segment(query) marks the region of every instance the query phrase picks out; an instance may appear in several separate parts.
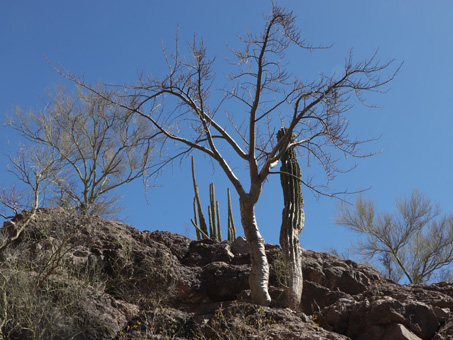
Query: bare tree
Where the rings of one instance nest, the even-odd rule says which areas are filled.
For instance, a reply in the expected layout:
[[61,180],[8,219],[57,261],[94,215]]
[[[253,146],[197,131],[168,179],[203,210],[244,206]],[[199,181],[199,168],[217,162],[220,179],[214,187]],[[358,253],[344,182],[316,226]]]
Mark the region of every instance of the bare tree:
[[438,205],[433,203],[417,190],[413,190],[410,197],[396,201],[396,212],[390,213],[377,213],[373,201],[361,198],[357,199],[353,208],[343,203],[339,205],[336,222],[364,236],[364,240],[357,241],[351,250],[370,259],[378,260],[381,265],[381,270],[385,276],[398,282],[404,277],[411,283],[420,283],[428,281],[434,274],[439,273],[449,267],[453,261],[453,216],[441,215]]
[[[25,112],[19,106],[8,120],[7,124],[33,144],[45,149],[59,165],[58,171],[50,171],[52,186],[47,189],[53,191],[53,195],[48,195],[49,199],[56,200],[58,205],[75,208],[83,215],[92,214],[105,215],[113,212],[112,205],[117,199],[111,192],[116,188],[143,176],[149,167],[149,163],[152,150],[152,135],[148,125],[143,118],[120,106],[112,104],[111,98],[115,95],[114,91],[108,90],[101,86],[95,88],[100,95],[78,88],[74,97],[61,87],[56,87],[49,96],[50,102],[44,109]],[[31,166],[35,166],[39,160],[33,158]]]
[[22,189],[15,184],[8,188],[2,186],[0,189],[0,216],[6,219],[12,218],[24,209],[30,209],[27,219],[17,226],[11,220],[9,223],[14,226],[13,230],[9,230],[9,237],[4,238],[4,242],[0,246],[0,254],[15,240],[19,237],[29,224],[36,212],[44,195],[43,194],[51,184],[52,174],[59,171],[59,163],[54,159],[52,154],[43,149],[36,146],[26,146],[22,145],[14,156],[9,156],[10,163],[8,171],[12,173],[23,186]]
[[[210,156],[224,172],[238,193],[242,225],[249,244],[252,268],[249,280],[253,302],[268,306],[271,300],[268,291],[269,270],[264,244],[255,216],[255,206],[259,199],[265,180],[288,147],[294,146],[303,152],[303,156],[319,161],[330,181],[338,170],[333,153],[337,151],[343,156],[361,156],[357,147],[362,141],[350,138],[347,133],[348,124],[344,114],[350,109],[354,94],[361,102],[366,91],[378,91],[393,78],[394,72],[384,79],[378,77],[392,62],[381,64],[373,58],[354,64],[351,56],[347,59],[343,73],[335,75],[322,75],[315,81],[308,83],[289,72],[284,66],[285,52],[291,46],[309,50],[314,48],[305,43],[295,25],[295,15],[283,8],[273,4],[271,13],[266,18],[261,34],[246,33],[241,39],[244,48],[231,50],[234,59],[230,61],[236,71],[228,76],[230,87],[217,92],[222,98],[211,96],[214,80],[213,59],[208,58],[204,43],[195,39],[189,46],[189,56],[182,57],[177,46],[174,53],[164,52],[169,71],[163,77],[141,76],[136,84],[122,87],[129,93],[127,97],[117,98],[118,104],[144,118],[165,137],[165,142],[175,142],[178,148],[172,159],[196,150]],[[248,177],[240,179],[231,164],[239,159],[248,167]],[[59,72],[64,76],[96,92],[81,79],[60,67]],[[284,124],[289,128],[278,142],[274,142],[275,133]],[[319,188],[302,179],[303,183],[319,193]],[[126,103],[123,98],[128,98],[135,106]]]

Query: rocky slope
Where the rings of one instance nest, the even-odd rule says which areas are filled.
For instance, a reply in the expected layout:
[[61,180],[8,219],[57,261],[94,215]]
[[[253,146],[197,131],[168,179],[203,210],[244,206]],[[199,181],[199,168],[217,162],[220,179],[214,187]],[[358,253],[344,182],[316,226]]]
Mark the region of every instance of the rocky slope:
[[[350,261],[341,260],[327,254],[304,250],[304,286],[302,310],[297,312],[281,308],[278,302],[284,282],[279,246],[267,244],[266,248],[271,267],[271,293],[274,304],[268,308],[250,304],[247,278],[250,271],[247,243],[241,237],[232,243],[226,241],[219,243],[211,240],[193,241],[180,235],[157,231],[140,231],[127,225],[95,217],[81,218],[58,208],[40,209],[27,231],[0,257],[0,338],[11,339],[261,339],[437,339],[453,339],[453,284],[445,283],[403,286],[387,280],[369,267]],[[5,223],[1,231],[2,238],[12,235],[25,216],[20,215]]]

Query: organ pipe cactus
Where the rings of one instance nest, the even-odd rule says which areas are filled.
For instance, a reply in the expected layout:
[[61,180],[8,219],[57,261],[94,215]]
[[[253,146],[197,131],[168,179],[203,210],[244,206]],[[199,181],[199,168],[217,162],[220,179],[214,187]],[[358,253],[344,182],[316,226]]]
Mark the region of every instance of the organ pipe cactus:
[[[210,183],[210,204],[208,207],[208,211],[209,231],[201,206],[198,187],[196,183],[195,172],[194,157],[192,157],[192,174],[195,197],[194,198],[194,217],[191,221],[196,230],[197,239],[205,238],[209,238],[222,241],[222,234],[220,220],[220,215],[219,202],[215,200],[215,188],[214,183]],[[227,188],[228,198],[228,240],[232,241],[236,239],[236,232],[233,217],[231,203],[230,192]]]
[[[286,279],[286,284],[283,304],[287,307],[295,310],[299,307],[302,295],[303,282],[302,273],[302,250],[300,246],[299,235],[304,227],[305,217],[303,208],[304,204],[301,182],[301,170],[297,160],[297,155],[295,150],[290,141],[289,147],[283,154],[281,158],[280,178],[283,191],[284,202],[284,206],[282,214],[282,222],[280,234],[280,242],[282,249],[282,259],[285,263]],[[286,134],[287,128],[283,127],[276,133],[278,141]]]
[[[208,234],[207,227],[200,202],[198,185],[196,184],[194,159],[192,156],[192,174],[194,191],[195,195],[194,200],[194,220],[192,220],[192,223],[196,229],[197,239],[200,239],[202,234],[204,238],[210,238],[206,235]],[[196,218],[198,214],[199,218]],[[198,222],[199,219],[199,224]]]
[[234,218],[233,220],[231,201],[230,190],[228,187],[227,191],[228,201],[228,240],[232,241],[236,239],[236,231],[234,223]]
[[[211,237],[211,238],[218,239],[217,234],[217,226],[216,211],[215,190],[214,183],[210,183],[210,204],[208,207],[209,225],[209,229]],[[221,237],[219,239],[221,242]]]

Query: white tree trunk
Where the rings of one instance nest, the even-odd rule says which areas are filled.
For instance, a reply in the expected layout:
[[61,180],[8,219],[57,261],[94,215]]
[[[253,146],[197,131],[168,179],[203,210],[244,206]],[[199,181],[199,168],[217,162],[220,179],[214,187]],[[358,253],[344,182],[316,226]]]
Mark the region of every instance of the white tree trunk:
[[266,306],[270,304],[271,300],[268,290],[269,274],[269,266],[266,255],[264,241],[259,231],[256,221],[254,209],[255,204],[252,200],[245,198],[241,198],[240,201],[241,221],[243,226],[246,238],[249,245],[251,261],[251,273],[249,278],[249,282],[251,291],[252,302],[255,303]]

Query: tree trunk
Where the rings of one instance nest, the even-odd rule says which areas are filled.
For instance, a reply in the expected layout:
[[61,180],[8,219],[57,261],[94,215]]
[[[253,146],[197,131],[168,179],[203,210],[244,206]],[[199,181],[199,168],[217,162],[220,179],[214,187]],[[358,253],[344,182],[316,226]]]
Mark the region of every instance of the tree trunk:
[[266,255],[264,241],[259,231],[256,221],[254,209],[256,200],[254,200],[249,197],[240,197],[240,204],[241,220],[247,241],[249,245],[251,261],[251,273],[249,278],[249,282],[251,291],[252,302],[258,304],[265,306],[269,305],[271,301],[268,291],[269,273],[269,266]]

